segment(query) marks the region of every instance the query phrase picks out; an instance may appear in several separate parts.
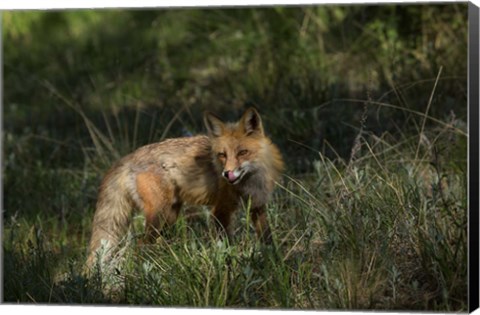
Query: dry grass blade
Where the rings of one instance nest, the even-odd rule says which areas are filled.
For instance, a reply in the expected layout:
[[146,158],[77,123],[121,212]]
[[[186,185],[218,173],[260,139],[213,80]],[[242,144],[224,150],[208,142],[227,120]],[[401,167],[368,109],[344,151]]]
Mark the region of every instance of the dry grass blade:
[[419,135],[419,139],[415,156],[415,159],[419,158],[418,157],[419,152],[422,140],[421,140],[424,135],[425,126],[426,122],[429,112],[433,97],[435,93],[439,78],[440,78],[442,71],[443,67],[440,67],[437,77],[435,81],[434,86],[430,95],[430,97],[424,114],[420,132]]
[[[368,104],[390,108],[395,109],[403,111],[417,115],[426,119],[434,122],[444,127],[449,127],[456,133],[463,136],[468,136],[467,132],[466,132],[461,129],[434,117],[425,115],[425,113],[400,106],[395,105],[376,101],[373,101]],[[350,102],[355,103],[359,103],[364,104],[365,101],[360,99],[338,99],[338,101]]]
[[119,159],[120,155],[118,151],[114,148],[112,144],[86,115],[80,107],[69,100],[63,95],[46,79],[43,84],[49,91],[64,102],[67,106],[71,108],[81,116],[85,124],[93,142],[98,153],[100,157],[106,158],[105,153],[104,146],[108,151],[112,155],[116,158],[114,159]]

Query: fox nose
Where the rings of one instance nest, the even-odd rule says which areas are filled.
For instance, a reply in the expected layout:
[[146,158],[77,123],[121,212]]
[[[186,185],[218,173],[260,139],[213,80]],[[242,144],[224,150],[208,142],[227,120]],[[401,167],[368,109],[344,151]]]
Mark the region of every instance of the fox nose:
[[233,182],[237,179],[237,177],[234,173],[233,171],[225,171],[224,170],[223,175],[228,181]]

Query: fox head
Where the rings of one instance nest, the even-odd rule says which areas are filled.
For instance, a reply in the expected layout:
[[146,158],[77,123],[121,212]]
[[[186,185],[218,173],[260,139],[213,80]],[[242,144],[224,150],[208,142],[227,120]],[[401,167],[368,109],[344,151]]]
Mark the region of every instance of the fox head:
[[269,143],[269,139],[265,137],[262,122],[259,114],[254,108],[250,108],[245,111],[240,120],[234,123],[225,123],[218,117],[210,113],[206,112],[204,116],[204,122],[211,140],[214,158],[222,170],[222,175],[229,183],[234,185],[239,183],[245,178],[258,171],[259,167],[269,158],[265,154]]

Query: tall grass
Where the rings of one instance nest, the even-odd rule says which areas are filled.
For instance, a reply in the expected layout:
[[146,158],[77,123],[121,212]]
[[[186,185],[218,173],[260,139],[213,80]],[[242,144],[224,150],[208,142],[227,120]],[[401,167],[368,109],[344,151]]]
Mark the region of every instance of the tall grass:
[[[364,309],[465,310],[467,305],[466,286],[467,259],[466,244],[466,186],[465,153],[458,155],[465,147],[465,136],[456,134],[455,120],[435,129],[425,130],[421,136],[405,137],[404,141],[395,141],[388,133],[378,137],[364,130],[358,139],[355,158],[349,161],[331,160],[318,151],[313,173],[299,175],[287,174],[279,184],[268,210],[276,246],[268,247],[257,242],[244,211],[239,211],[236,222],[235,239],[230,245],[220,241],[210,232],[207,208],[190,208],[182,219],[157,244],[149,246],[135,245],[135,237],[141,233],[143,221],[138,217],[125,258],[108,284],[100,279],[83,279],[80,270],[85,257],[86,236],[84,230],[89,230],[91,215],[87,213],[75,237],[69,225],[61,226],[40,216],[32,226],[23,219],[6,218],[4,234],[5,271],[5,301],[76,303],[118,303],[179,306],[326,309]],[[121,291],[105,291],[105,286],[112,284]],[[104,151],[96,151],[100,158]]]

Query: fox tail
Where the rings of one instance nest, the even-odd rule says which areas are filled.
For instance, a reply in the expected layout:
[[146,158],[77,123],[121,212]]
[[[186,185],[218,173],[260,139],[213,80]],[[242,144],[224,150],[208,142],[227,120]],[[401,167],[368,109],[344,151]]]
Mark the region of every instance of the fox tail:
[[89,272],[98,266],[100,272],[115,259],[122,257],[121,244],[124,240],[128,230],[132,214],[132,207],[130,195],[128,191],[128,183],[129,175],[126,169],[119,171],[115,169],[108,173],[101,184],[93,222],[92,234],[89,246],[89,252],[86,264],[87,271]]

